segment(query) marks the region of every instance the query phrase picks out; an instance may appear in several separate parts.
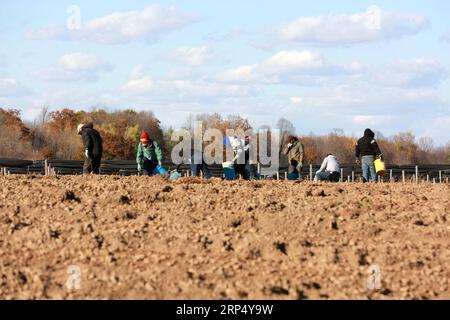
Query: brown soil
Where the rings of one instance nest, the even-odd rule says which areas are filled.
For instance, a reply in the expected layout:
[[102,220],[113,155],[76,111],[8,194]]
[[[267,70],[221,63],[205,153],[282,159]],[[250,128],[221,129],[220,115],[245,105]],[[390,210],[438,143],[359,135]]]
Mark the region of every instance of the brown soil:
[[[4,176],[0,178],[0,299],[134,299],[412,299],[450,299],[450,185],[383,184],[375,185],[351,184],[316,184],[279,181],[245,182],[202,181],[195,178],[185,178],[173,183],[160,177],[81,177]],[[67,267],[77,265],[81,272],[81,289],[72,291],[66,287]],[[367,289],[368,267],[378,265],[381,272],[381,289],[375,290]]]

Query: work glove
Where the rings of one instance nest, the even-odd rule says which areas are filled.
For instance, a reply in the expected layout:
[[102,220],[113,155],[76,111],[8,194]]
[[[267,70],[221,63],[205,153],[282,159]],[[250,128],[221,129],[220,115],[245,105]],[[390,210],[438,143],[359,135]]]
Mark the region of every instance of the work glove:
[[158,161],[158,166],[161,167],[162,167],[162,161]]
[[85,153],[86,158],[90,159],[89,152],[88,148],[87,150],[86,148]]
[[382,161],[384,161],[383,155],[381,154],[377,157]]
[[356,158],[356,164],[359,165],[361,164],[359,163],[361,163],[359,158]]
[[140,163],[137,164],[137,169],[140,174],[142,171],[142,167]]

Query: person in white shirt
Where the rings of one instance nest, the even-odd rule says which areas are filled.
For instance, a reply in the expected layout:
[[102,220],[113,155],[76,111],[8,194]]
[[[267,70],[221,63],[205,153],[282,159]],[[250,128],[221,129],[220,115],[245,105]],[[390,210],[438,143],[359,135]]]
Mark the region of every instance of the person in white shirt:
[[233,159],[234,167],[236,174],[240,174],[242,178],[246,180],[249,180],[249,176],[247,171],[246,168],[246,152],[247,152],[249,148],[249,144],[246,144],[244,139],[240,139],[236,136],[230,136],[229,139],[230,144],[233,150],[235,156]]
[[320,168],[316,173],[315,177],[315,181],[339,181],[340,173],[340,167],[339,163],[334,155],[330,154],[329,153],[325,159],[324,159]]

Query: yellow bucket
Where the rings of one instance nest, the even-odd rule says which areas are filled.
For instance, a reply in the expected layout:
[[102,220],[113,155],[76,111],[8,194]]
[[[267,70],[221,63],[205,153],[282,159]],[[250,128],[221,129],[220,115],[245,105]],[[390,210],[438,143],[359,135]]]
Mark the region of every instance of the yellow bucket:
[[375,168],[377,175],[384,175],[386,172],[386,167],[384,161],[380,159],[376,159],[374,162]]

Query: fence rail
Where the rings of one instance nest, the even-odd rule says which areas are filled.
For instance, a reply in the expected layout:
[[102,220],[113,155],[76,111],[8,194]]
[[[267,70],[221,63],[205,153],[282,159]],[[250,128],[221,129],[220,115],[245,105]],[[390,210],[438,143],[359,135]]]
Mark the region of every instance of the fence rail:
[[[40,160],[4,159],[0,158],[0,174],[44,174],[49,175],[53,174],[68,175],[82,174],[83,161],[77,160]],[[384,181],[397,181],[406,182],[410,181],[419,182],[448,182],[450,175],[450,164],[445,164],[441,165],[386,165],[387,174],[381,178]],[[114,175],[124,175],[126,176],[138,174],[136,164],[134,160],[104,160],[101,166],[101,174]],[[349,182],[361,180],[361,168],[355,164],[341,164],[341,181],[345,181]],[[282,163],[280,167],[277,171],[270,171],[267,167],[261,166],[261,174],[266,178],[281,179],[285,179],[288,167],[286,163]],[[311,180],[320,166],[316,165],[307,165],[302,168],[301,174],[304,179]],[[221,165],[210,165],[210,170],[213,176],[218,177],[223,177],[223,170]],[[184,175],[188,175],[190,170],[190,165],[182,165],[180,169]],[[162,163],[165,168],[172,169],[176,167],[171,161],[166,161]]]

